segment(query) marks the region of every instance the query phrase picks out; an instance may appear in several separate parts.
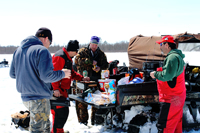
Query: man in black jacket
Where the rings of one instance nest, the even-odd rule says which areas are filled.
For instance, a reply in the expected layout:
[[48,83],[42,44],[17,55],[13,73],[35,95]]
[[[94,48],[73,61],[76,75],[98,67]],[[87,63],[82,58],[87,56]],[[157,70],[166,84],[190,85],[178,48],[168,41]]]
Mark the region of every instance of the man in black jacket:
[[[76,56],[75,61],[75,63],[77,67],[78,72],[83,75],[83,71],[86,70],[88,73],[88,77],[90,77],[90,80],[98,82],[98,79],[101,79],[101,70],[105,70],[108,68],[108,64],[106,56],[104,52],[100,50],[100,49],[98,46],[100,38],[96,36],[92,36],[91,39],[90,43],[88,46],[88,47],[81,48]],[[88,121],[88,116],[87,105],[76,101],[76,108],[78,119],[79,122],[84,124],[87,125]],[[93,107],[92,106],[91,124],[94,125],[94,121],[95,113],[97,109]]]

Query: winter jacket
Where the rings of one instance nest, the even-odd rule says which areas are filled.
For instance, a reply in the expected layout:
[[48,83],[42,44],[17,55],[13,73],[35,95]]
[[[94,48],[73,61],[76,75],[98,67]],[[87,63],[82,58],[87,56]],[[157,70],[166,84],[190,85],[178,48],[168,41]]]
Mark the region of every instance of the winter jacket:
[[162,66],[162,71],[158,72],[157,70],[154,74],[155,78],[162,81],[172,81],[174,77],[176,77],[182,73],[183,71],[184,64],[185,64],[183,59],[185,56],[181,51],[181,50],[176,49],[172,49],[167,55],[166,59],[164,61],[163,68]]
[[163,67],[157,69],[157,70],[154,74],[154,75],[157,80],[158,89],[159,95],[159,100],[160,102],[164,102],[171,103],[171,99],[173,96],[177,96],[181,95],[186,92],[185,84],[184,67],[184,63],[183,58],[185,57],[180,50],[175,49],[173,50],[172,50],[168,53],[166,58],[164,61]]
[[83,76],[74,71],[73,67],[72,66],[72,62],[73,64],[72,60],[68,54],[68,53],[64,47],[62,47],[64,48],[60,50],[55,53],[52,58],[54,69],[55,71],[60,70],[64,69],[63,68],[72,70],[71,71],[71,75],[70,79],[66,78],[53,83],[52,82],[53,90],[59,90],[62,95],[63,93],[63,96],[67,98],[68,96],[67,89],[70,89],[71,81],[72,79],[79,80],[79,81],[83,79]]
[[[81,74],[83,74],[83,71],[86,70],[87,70],[88,74],[88,77],[90,77],[90,80],[98,81],[96,80],[101,79],[101,71],[102,70],[104,70],[108,69],[108,64],[106,56],[103,51],[102,52],[98,46],[97,50],[93,53],[89,47],[90,46],[82,48],[81,48],[76,56],[75,61],[75,63],[77,67],[78,72]],[[99,68],[102,69],[98,72],[94,72],[92,68],[94,67],[93,64],[93,60],[97,61],[97,66],[101,67]]]
[[12,62],[10,68],[10,77],[12,78],[16,78],[16,83],[17,91],[21,93],[21,97],[23,101],[35,100],[44,98],[49,99],[52,97],[51,82],[54,82],[59,80],[65,77],[65,73],[62,71],[53,71],[53,67],[51,54],[50,53],[47,48],[44,47],[42,43],[37,37],[33,36],[29,36],[29,37],[22,41],[21,44],[15,52],[14,51]]

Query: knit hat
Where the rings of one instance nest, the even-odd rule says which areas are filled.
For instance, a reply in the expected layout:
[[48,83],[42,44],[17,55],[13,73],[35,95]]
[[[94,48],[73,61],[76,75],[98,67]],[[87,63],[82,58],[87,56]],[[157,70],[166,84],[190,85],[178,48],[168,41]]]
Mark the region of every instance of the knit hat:
[[165,42],[174,43],[175,45],[174,38],[172,36],[168,35],[164,36],[161,40],[155,42],[159,44]]
[[78,51],[79,49],[79,42],[76,40],[70,40],[67,45],[66,48],[67,51]]
[[100,38],[96,36],[92,36],[91,39],[90,43],[99,44],[99,42]]
[[45,37],[43,38],[47,37],[48,37],[48,38],[52,43],[52,34],[50,30],[47,28],[43,27],[41,28],[36,32],[35,36],[38,37]]

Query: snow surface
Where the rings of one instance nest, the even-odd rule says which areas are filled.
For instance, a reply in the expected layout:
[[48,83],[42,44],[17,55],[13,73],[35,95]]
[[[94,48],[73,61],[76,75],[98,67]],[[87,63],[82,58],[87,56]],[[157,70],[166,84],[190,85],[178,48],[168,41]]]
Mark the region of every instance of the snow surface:
[[[29,132],[21,128],[16,129],[14,125],[11,125],[11,114],[18,112],[22,110],[23,111],[27,110],[23,104],[19,93],[17,92],[16,87],[16,80],[9,77],[9,67],[4,67],[0,68],[0,85],[1,91],[0,104],[1,108],[0,113],[0,133],[27,133]],[[106,133],[115,132],[117,131],[107,129],[102,126],[92,126],[89,119],[88,123],[89,122],[88,126],[85,126],[81,124],[79,124],[77,119],[74,102],[71,102],[70,110],[68,119],[64,127],[64,131],[68,131],[71,133]],[[117,59],[120,61],[119,65],[123,65],[123,62],[125,62],[127,66],[129,65],[128,60],[128,55],[125,51],[125,53],[106,53],[109,62],[110,61]],[[124,122],[128,123],[132,118],[134,116],[142,110],[148,110],[148,107],[140,106],[135,106],[130,109],[125,111],[125,118]],[[147,133],[149,132],[149,128],[151,128],[151,133],[157,133],[157,130],[155,124],[157,123],[152,123],[152,124],[147,122],[144,126],[140,128],[140,133]],[[0,61],[3,61],[4,58],[11,63],[12,58],[12,54],[1,54],[0,57]],[[199,133],[200,131],[200,130],[196,131],[193,130],[189,132],[183,132],[186,133]],[[188,114],[187,113],[189,121],[194,121],[190,114]],[[91,108],[89,105],[88,110],[90,116],[91,112]],[[198,114],[196,120],[200,122],[200,117]],[[186,113],[189,111],[186,107]],[[50,120],[52,121],[52,116],[50,116]]]

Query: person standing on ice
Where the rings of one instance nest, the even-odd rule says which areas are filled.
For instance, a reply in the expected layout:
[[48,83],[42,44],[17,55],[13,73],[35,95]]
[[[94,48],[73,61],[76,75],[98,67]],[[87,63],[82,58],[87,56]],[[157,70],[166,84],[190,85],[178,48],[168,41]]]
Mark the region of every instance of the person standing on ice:
[[51,44],[52,40],[52,36],[51,32],[48,28],[42,27],[36,32],[35,36],[30,36],[23,40],[20,45],[14,53],[12,61],[10,68],[10,77],[16,79],[16,87],[18,92],[21,93],[21,97],[24,104],[30,112],[30,116],[29,131],[32,133],[41,132],[39,133],[46,132],[50,133],[50,122],[49,118],[50,112],[50,99],[53,93],[51,83],[58,81],[64,78],[70,78],[71,74],[71,70],[63,70],[53,71],[52,57],[48,49]]
[[[98,46],[100,39],[100,38],[96,36],[92,36],[89,44],[87,47],[81,48],[76,56],[75,61],[75,63],[77,67],[77,71],[81,74],[83,75],[83,71],[86,70],[91,81],[95,81],[98,82],[98,79],[101,79],[101,70],[105,70],[108,68],[108,64],[106,55],[105,54]],[[87,104],[86,104],[76,101],[76,110],[79,122],[84,124],[87,125],[88,121],[88,115]],[[93,126],[94,124],[94,116],[97,109],[93,107],[92,106],[91,123]]]
[[182,59],[186,56],[181,52],[183,51],[176,49],[176,45],[173,37],[168,35],[169,36],[165,36],[160,40],[155,42],[159,44],[160,44],[160,48],[163,53],[167,54],[167,56],[165,60],[164,61],[163,67],[157,68],[157,71],[154,71],[150,73],[150,77],[157,79],[157,85],[159,94],[160,110],[159,116],[157,124],[158,133],[182,133],[182,124],[183,108],[185,101],[186,97],[185,76],[184,60]]
[[[71,75],[69,79],[63,79],[53,83],[52,84],[54,92],[54,96],[59,97],[62,95],[65,99],[68,98],[68,91],[66,90],[70,89],[70,87],[72,79],[82,81],[88,81],[91,79],[88,77],[84,77],[75,71],[73,70],[72,63],[72,58],[77,54],[79,47],[79,42],[76,40],[70,40],[67,45],[68,46],[64,47],[56,52],[53,56],[52,59],[55,72],[57,70],[67,69],[71,70]],[[53,119],[53,123],[52,121],[53,126],[51,132],[52,133],[64,133],[64,129],[63,128],[67,120],[69,113],[69,107],[59,106],[56,106],[52,107],[51,111]]]

